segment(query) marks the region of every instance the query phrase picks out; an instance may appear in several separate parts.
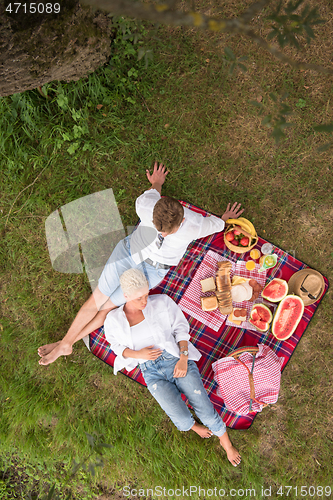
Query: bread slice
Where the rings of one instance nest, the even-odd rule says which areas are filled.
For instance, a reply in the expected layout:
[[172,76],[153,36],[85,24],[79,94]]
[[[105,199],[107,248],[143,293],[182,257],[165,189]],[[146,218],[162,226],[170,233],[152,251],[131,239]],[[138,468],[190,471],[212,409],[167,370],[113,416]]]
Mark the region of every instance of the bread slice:
[[201,297],[201,307],[203,311],[212,311],[218,308],[218,303],[217,299],[215,295],[212,296],[206,297]]
[[220,303],[220,301],[229,300],[231,299],[231,292],[227,291],[223,292],[216,291],[215,293],[218,300]]
[[217,272],[216,279],[216,286],[218,291],[221,292],[231,288],[231,286],[230,275],[228,274],[222,276],[218,273]]
[[229,270],[230,271],[232,267],[232,265],[230,261],[221,261],[223,262],[218,262],[217,265],[218,265],[218,269],[224,269],[224,268]]
[[225,315],[229,314],[233,311],[233,307],[231,301],[230,304],[226,306],[225,305],[221,306],[219,303],[219,309],[221,313],[221,314]]
[[221,313],[225,315],[232,313],[233,309],[232,303],[231,288],[230,271],[232,267],[232,263],[228,261],[226,262],[218,262],[218,268],[215,279],[217,291],[215,292],[218,300],[218,306]]
[[202,292],[204,293],[210,291],[215,291],[216,288],[214,279],[213,277],[209,277],[200,281],[201,286],[202,288]]

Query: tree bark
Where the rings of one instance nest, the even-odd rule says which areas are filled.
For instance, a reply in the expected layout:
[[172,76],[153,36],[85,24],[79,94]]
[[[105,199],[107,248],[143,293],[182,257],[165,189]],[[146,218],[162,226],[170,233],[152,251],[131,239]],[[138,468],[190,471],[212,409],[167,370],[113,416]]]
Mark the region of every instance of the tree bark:
[[[111,20],[107,14],[79,4],[76,0],[67,0],[61,3],[61,12],[57,14],[33,14],[25,13],[22,6],[17,14],[5,12],[5,7],[9,2],[0,5],[0,96],[6,96],[39,87],[53,80],[76,81],[92,72],[105,63],[110,56],[112,35],[111,28]],[[27,10],[31,2],[26,2]]]

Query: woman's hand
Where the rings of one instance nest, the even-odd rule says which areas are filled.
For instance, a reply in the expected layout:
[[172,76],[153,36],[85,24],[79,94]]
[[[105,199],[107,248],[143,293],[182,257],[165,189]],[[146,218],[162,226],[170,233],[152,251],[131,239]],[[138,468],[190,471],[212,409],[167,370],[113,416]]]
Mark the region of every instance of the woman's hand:
[[228,203],[226,210],[222,216],[221,219],[225,221],[230,218],[237,218],[243,213],[244,209],[240,210],[241,204],[242,203],[237,203],[236,201],[230,209],[230,205],[232,204]]
[[175,378],[181,378],[186,376],[187,370],[187,358],[184,357],[178,361],[175,366],[173,376]]
[[162,353],[163,352],[162,350],[158,348],[154,348],[154,346],[152,345],[141,349],[138,351],[137,352],[139,353],[138,358],[143,359],[150,360],[154,360],[158,358]]

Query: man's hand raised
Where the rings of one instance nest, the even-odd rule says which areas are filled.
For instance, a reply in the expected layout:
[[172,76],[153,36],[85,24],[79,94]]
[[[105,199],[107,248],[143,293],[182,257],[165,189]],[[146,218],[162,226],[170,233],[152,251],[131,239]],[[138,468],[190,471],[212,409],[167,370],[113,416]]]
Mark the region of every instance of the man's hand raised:
[[224,213],[221,217],[221,219],[225,221],[230,218],[237,218],[243,213],[244,209],[240,210],[241,204],[242,203],[237,203],[236,201],[230,209],[231,202],[230,204],[229,202],[225,212]]
[[150,189],[156,189],[161,195],[161,188],[169,171],[165,170],[165,166],[161,163],[158,167],[158,162],[155,162],[154,167],[153,173],[151,175],[148,169],[146,171],[147,178],[150,183],[152,184],[152,188]]

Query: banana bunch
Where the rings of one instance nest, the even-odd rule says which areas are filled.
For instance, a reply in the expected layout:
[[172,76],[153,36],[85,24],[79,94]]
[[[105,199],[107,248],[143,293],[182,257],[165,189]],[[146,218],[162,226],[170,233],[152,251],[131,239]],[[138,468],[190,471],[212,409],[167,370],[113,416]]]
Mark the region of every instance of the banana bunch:
[[257,235],[256,231],[252,223],[248,220],[242,217],[237,218],[239,219],[229,219],[225,222],[228,224],[235,224],[239,226],[245,231],[251,235],[252,237],[256,237]]

